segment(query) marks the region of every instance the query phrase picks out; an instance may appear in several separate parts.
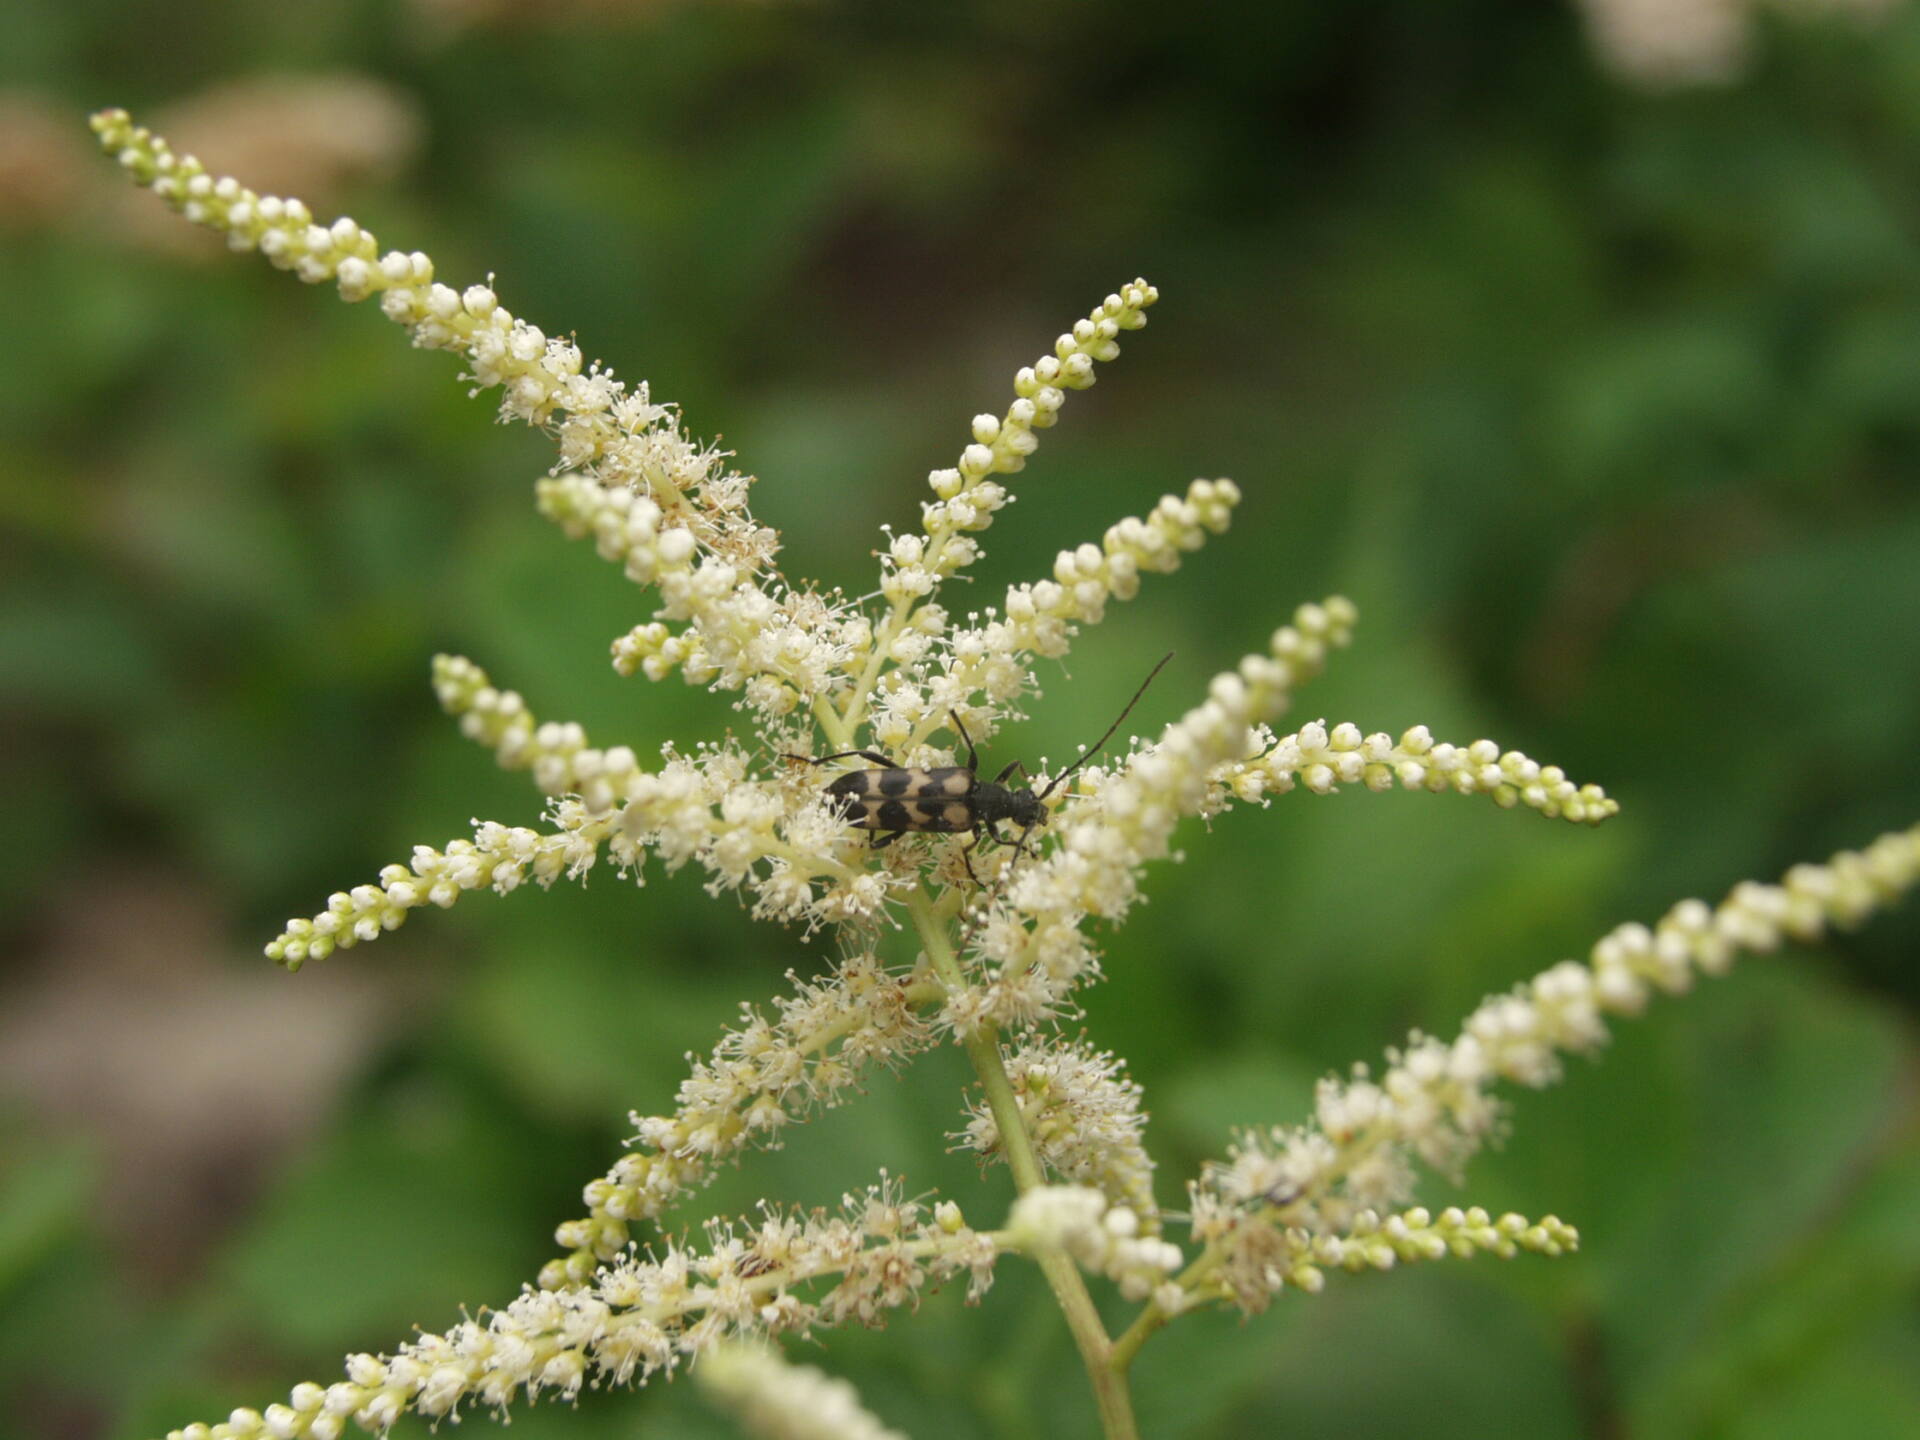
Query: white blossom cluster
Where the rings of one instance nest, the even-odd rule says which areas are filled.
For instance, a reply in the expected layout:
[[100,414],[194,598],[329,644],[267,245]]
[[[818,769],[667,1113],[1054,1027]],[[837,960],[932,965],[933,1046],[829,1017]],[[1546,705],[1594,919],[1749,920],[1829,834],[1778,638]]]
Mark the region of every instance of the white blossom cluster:
[[1143,1230],[1139,1215],[1123,1205],[1112,1204],[1101,1190],[1083,1186],[1043,1185],[1026,1190],[1015,1203],[1006,1232],[1007,1244],[1024,1251],[1063,1251],[1084,1268],[1113,1280],[1124,1297],[1142,1301],[1168,1285],[1167,1277],[1182,1266],[1184,1258],[1179,1247]]
[[350,1426],[381,1435],[406,1414],[458,1421],[464,1408],[504,1413],[514,1401],[547,1395],[573,1400],[588,1386],[643,1383],[658,1375],[668,1376],[728,1339],[806,1333],[845,1324],[881,1325],[891,1310],[914,1305],[927,1290],[964,1275],[974,1296],[986,1290],[1007,1238],[971,1230],[951,1201],[932,1208],[905,1198],[886,1180],[843,1198],[839,1212],[788,1213],[768,1208],[753,1222],[710,1222],[701,1250],[664,1241],[654,1252],[630,1255],[596,1273],[590,1284],[556,1291],[529,1289],[501,1310],[486,1311],[443,1334],[424,1335],[388,1355],[348,1356],[345,1379],[328,1386],[306,1383],[294,1387],[286,1403],[235,1411],[223,1422],[170,1430],[168,1440],[337,1440]]
[[[1485,739],[1457,747],[1414,725],[1398,738],[1319,720],[1277,739],[1273,722],[1352,633],[1358,613],[1343,596],[1304,606],[1153,741],[1132,740],[1025,781],[1042,817],[998,849],[982,842],[974,790],[940,797],[948,831],[859,829],[886,812],[846,808],[821,763],[880,769],[901,789],[935,783],[905,768],[955,764],[1038,694],[1034,663],[1064,657],[1078,632],[1226,528],[1242,495],[1230,480],[1199,480],[1057,556],[1049,577],[1010,585],[1001,604],[958,619],[940,602],[941,585],[981,558],[980,539],[1071,391],[1088,387],[1158,297],[1144,279],[1119,287],[1015,379],[1004,415],[979,414],[956,465],[932,472],[918,532],[887,535],[876,596],[858,603],[776,571],[777,538],[747,508],[749,478],[681,431],[678,414],[508,311],[488,285],[441,285],[425,254],[385,252],[350,218],[318,225],[306,207],[215,177],[116,110],[94,128],[126,171],[192,220],[351,300],[374,296],[420,347],[456,352],[477,387],[501,389],[501,414],[551,432],[559,460],[535,488],[540,512],[657,594],[652,616],[612,642],[620,675],[683,680],[736,695],[745,733],[641,756],[535,714],[469,659],[438,656],[433,683],[443,708],[506,769],[528,772],[545,799],[544,829],[475,820],[472,839],[415,852],[284,929],[266,952],[290,969],[397,929],[413,909],[585,874],[602,859],[642,884],[649,865],[701,867],[711,894],[735,893],[755,917],[838,932],[840,964],[742,1017],[691,1070],[665,1113],[635,1112],[629,1150],[582,1192],[586,1213],[557,1227],[559,1254],[512,1304],[379,1357],[353,1356],[342,1383],[297,1387],[286,1404],[173,1433],[199,1440],[382,1433],[406,1412],[434,1418],[667,1373],[723,1342],[879,1321],[935,1284],[966,1274],[977,1297],[1002,1252],[1027,1252],[1044,1268],[1103,1401],[1139,1338],[1192,1305],[1225,1299],[1256,1310],[1282,1287],[1316,1290],[1325,1272],[1470,1253],[1562,1253],[1578,1238],[1559,1221],[1405,1209],[1417,1161],[1455,1171],[1494,1131],[1493,1082],[1549,1083],[1564,1053],[1593,1050],[1617,1017],[1755,950],[1863,918],[1920,876],[1920,828],[1788,874],[1782,886],[1743,885],[1716,909],[1688,901],[1652,928],[1629,926],[1474,1013],[1452,1043],[1416,1034],[1383,1071],[1323,1082],[1308,1124],[1245,1136],[1190,1189],[1194,1263],[1162,1236],[1139,1090],[1116,1058],[1056,1032],[1102,961],[1092,931],[1126,919],[1148,864],[1172,855],[1179,824],[1301,788],[1320,795],[1351,787],[1475,795],[1550,817],[1594,824],[1618,810],[1603,790]],[[790,1126],[852,1095],[877,1066],[898,1066],[939,1039],[959,1043],[976,1071],[963,1143],[1008,1167],[1020,1192],[1005,1232],[973,1232],[950,1201],[930,1208],[885,1183],[848,1200],[840,1216],[768,1210],[753,1223],[710,1225],[705,1249],[638,1237],[748,1149],[777,1147]],[[854,1405],[838,1429],[803,1428],[846,1398],[817,1379],[742,1349],[714,1377],[775,1434],[884,1433]],[[1148,1304],[1126,1338],[1105,1335],[1081,1270]],[[900,964],[883,959],[893,931],[910,928],[918,947]]]
[[1305,1125],[1248,1134],[1192,1190],[1195,1240],[1227,1244],[1247,1226],[1277,1218],[1316,1234],[1350,1231],[1359,1215],[1403,1203],[1411,1193],[1414,1158],[1453,1174],[1494,1132],[1502,1111],[1490,1088],[1501,1079],[1539,1088],[1559,1078],[1562,1054],[1592,1052],[1607,1039],[1606,1017],[1639,1015],[1654,992],[1685,993],[1698,974],[1723,975],[1740,952],[1768,953],[1786,939],[1815,940],[1830,926],[1852,926],[1920,883],[1920,827],[1883,836],[1861,852],[1841,852],[1822,865],[1796,865],[1778,885],[1743,882],[1716,907],[1692,899],[1673,906],[1655,926],[1626,923],[1596,942],[1586,962],[1563,960],[1513,991],[1484,1001],[1451,1042],[1415,1033],[1376,1080],[1363,1065],[1348,1080],[1327,1079],[1318,1088],[1315,1117]]
[[1863,26],[1879,24],[1897,8],[1901,0],[1581,0],[1592,46],[1603,65],[1628,82],[1651,89],[1673,89],[1728,83],[1739,78],[1749,67],[1757,19],[1763,9],[1803,20],[1824,16]]
[[937,982],[889,971],[869,954],[847,958],[822,980],[805,982],[789,974],[793,992],[775,999],[776,1016],[770,1019],[743,1005],[740,1025],[725,1032],[708,1058],[694,1062],[671,1115],[633,1115],[634,1146],[583,1192],[588,1215],[560,1225],[555,1239],[568,1253],[549,1262],[539,1279],[548,1288],[585,1283],[599,1266],[624,1252],[633,1222],[654,1219],[712,1178],[715,1169],[753,1145],[776,1146],[784,1127],[845,1099],[872,1065],[899,1065],[933,1039],[919,1009],[941,992]]
[[[1147,1231],[1158,1233],[1161,1221],[1152,1186],[1154,1163],[1145,1150],[1141,1086],[1126,1076],[1124,1063],[1113,1055],[1051,1034],[1033,1037],[1007,1056],[1005,1066],[1022,1118],[1045,1173],[1065,1183],[1096,1188],[1116,1206],[1125,1207]],[[983,1097],[969,1104],[970,1121],[958,1139],[982,1157],[1004,1158],[998,1120]]]
[[1218,813],[1234,800],[1257,801],[1270,794],[1284,794],[1299,785],[1314,794],[1333,794],[1341,785],[1357,784],[1373,791],[1403,789],[1488,795],[1503,808],[1524,805],[1549,817],[1593,824],[1617,814],[1619,806],[1598,784],[1575,785],[1559,766],[1542,766],[1519,751],[1504,751],[1494,742],[1483,738],[1463,747],[1435,741],[1426,725],[1411,726],[1397,742],[1385,733],[1364,734],[1354,724],[1316,721],[1268,745],[1257,758],[1220,767],[1210,778],[1216,791],[1202,813]]
[[901,1433],[883,1426],[862,1404],[850,1383],[827,1375],[815,1367],[788,1363],[774,1345],[742,1341],[722,1343],[713,1347],[695,1373],[704,1388],[752,1434],[767,1440],[907,1440]]
[[741,693],[749,708],[771,723],[844,687],[842,673],[865,659],[872,633],[864,616],[777,580],[762,584],[745,564],[724,553],[707,553],[697,529],[667,510],[646,490],[625,479],[569,473],[542,479],[537,487],[538,509],[573,539],[593,535],[599,555],[621,565],[629,580],[658,589],[662,600],[655,619],[635,627],[612,644],[615,669],[659,681],[677,668],[687,682]]

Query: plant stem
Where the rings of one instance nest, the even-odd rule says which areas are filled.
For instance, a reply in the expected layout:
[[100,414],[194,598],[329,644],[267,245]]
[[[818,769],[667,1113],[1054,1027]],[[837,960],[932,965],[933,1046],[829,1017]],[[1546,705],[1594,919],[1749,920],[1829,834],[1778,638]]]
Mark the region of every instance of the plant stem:
[[851,728],[843,723],[838,712],[828,700],[821,698],[815,700],[812,709],[814,715],[829,743],[829,749],[846,749],[850,744]]
[[[1150,1302],[1112,1345],[1108,1362],[1114,1369],[1123,1372],[1129,1368],[1144,1343],[1168,1323],[1172,1316],[1157,1303]],[[1191,1291],[1220,1265],[1222,1257],[1219,1247],[1210,1245],[1175,1280],[1183,1291]]]
[[[1107,1440],[1139,1440],[1125,1369],[1112,1364],[1113,1347],[1077,1265],[1063,1253],[1052,1251],[1035,1256],[1067,1321],[1091,1383]],[[1023,1193],[1045,1183],[1043,1172],[1001,1056],[997,1028],[986,1024],[964,1035],[963,1042],[997,1126],[1002,1149],[1018,1191]],[[967,983],[944,924],[924,890],[917,888],[909,896],[907,908],[936,976],[956,991]]]

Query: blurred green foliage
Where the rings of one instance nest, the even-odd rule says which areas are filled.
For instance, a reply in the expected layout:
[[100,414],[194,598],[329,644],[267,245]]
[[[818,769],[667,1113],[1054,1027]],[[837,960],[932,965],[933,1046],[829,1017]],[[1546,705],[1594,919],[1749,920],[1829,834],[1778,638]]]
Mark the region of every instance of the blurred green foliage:
[[[737,449],[796,572],[867,590],[878,524],[913,519],[922,481],[1065,323],[1136,272],[1163,289],[1151,326],[1046,438],[981,566],[982,599],[1199,473],[1233,475],[1248,494],[1233,532],[1084,638],[1006,754],[1065,754],[1138,683],[1143,654],[1179,652],[1136,720],[1152,729],[1305,598],[1346,590],[1363,626],[1303,713],[1517,745],[1620,797],[1623,815],[1592,833],[1439,797],[1298,794],[1195,833],[1111,951],[1085,1023],[1147,1086],[1166,1202],[1233,1126],[1301,1116],[1314,1076],[1430,1028],[1629,919],[1920,820],[1920,7],[1869,36],[1817,23],[1769,28],[1750,76],[1712,91],[1642,95],[1597,71],[1571,8],[1511,0],[1221,7],[663,3],[580,21],[440,31],[393,2],[290,8],[195,2],[140,13],[98,4],[0,7],[0,76],[69,108],[149,108],[238,75],[346,69],[382,77],[421,106],[429,139],[403,176],[344,199],[388,243],[428,249],[451,280],[494,274],[505,302],[685,407],[692,427]],[[718,733],[733,717],[717,697],[614,677],[605,649],[645,608],[617,573],[531,514],[545,440],[494,426],[440,355],[411,355],[392,326],[259,264],[153,254],[102,197],[0,238],[8,304],[0,363],[0,893],[12,996],[101,962],[69,929],[89,913],[152,966],[184,965],[216,1013],[284,918],[479,816],[526,823],[538,802],[440,717],[424,680],[434,650],[466,652],[547,714],[641,749]],[[377,997],[357,1061],[266,1156],[222,1156],[217,1107],[132,1170],[99,1114],[30,1074],[0,1124],[0,1433],[136,1437],[337,1374],[338,1358],[511,1295],[617,1146],[627,1108],[665,1106],[689,1051],[820,954],[675,875],[635,889],[604,873],[589,888],[476,899],[287,980],[286,1027],[357,978]],[[1759,961],[1624,1030],[1603,1063],[1515,1104],[1511,1142],[1474,1166],[1463,1197],[1580,1224],[1581,1256],[1337,1281],[1262,1318],[1183,1321],[1143,1354],[1138,1393],[1154,1436],[1884,1436],[1920,1434],[1920,1132],[1915,1103],[1920,917],[1912,909],[1818,950]],[[828,1335],[822,1358],[917,1436],[1091,1434],[1085,1384],[1041,1287],[1013,1264],[980,1312],[943,1293],[884,1335]],[[1008,1187],[946,1152],[963,1068],[937,1055],[714,1187],[713,1209],[830,1201],[883,1166],[996,1217]],[[724,1435],[680,1386],[520,1415],[516,1436]],[[182,939],[121,903],[128,876],[160,877],[213,938]],[[175,1162],[224,1175],[181,1213],[151,1214],[148,1187]],[[153,1087],[227,1043],[174,1041],[155,1018]],[[270,1081],[284,1040],[233,1014],[231,1044]],[[129,1039],[79,1024],[57,1038],[82,1061]]]

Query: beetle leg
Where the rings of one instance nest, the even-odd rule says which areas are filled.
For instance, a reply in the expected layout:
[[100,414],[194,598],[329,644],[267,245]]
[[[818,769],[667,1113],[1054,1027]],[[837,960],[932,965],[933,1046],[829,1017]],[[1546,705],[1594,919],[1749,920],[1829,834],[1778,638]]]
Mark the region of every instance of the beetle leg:
[[1022,761],[1015,759],[1006,766],[995,778],[994,784],[1003,784],[1011,775],[1017,771],[1027,783],[1028,788],[1032,788],[1033,778]]
[[980,888],[982,883],[972,867],[971,860],[972,853],[977,849],[980,842],[981,831],[976,830],[970,843],[963,847],[961,851],[963,865],[969,878],[976,888]]
[[858,757],[872,761],[884,768],[897,768],[890,757],[868,750],[852,750],[819,757],[810,757],[784,753],[783,758],[793,761],[813,765],[819,765],[846,758]]
[[875,832],[875,837],[870,843],[870,848],[875,851],[883,849],[892,844],[910,832],[902,831]]

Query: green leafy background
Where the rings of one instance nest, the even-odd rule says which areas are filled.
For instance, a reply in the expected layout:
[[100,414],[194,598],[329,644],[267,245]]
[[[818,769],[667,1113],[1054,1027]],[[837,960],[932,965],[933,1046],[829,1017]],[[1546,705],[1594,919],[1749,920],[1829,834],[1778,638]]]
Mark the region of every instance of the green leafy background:
[[[424,117],[424,148],[337,202],[459,283],[493,273],[508,305],[684,405],[691,428],[736,448],[795,572],[868,590],[879,524],[912,522],[924,477],[1061,327],[1137,272],[1162,287],[1152,325],[1046,437],[980,567],[981,599],[1198,474],[1233,475],[1247,495],[1233,532],[1087,636],[998,755],[1066,754],[1174,649],[1136,724],[1162,724],[1302,600],[1342,589],[1362,608],[1361,634],[1298,713],[1514,744],[1618,795],[1624,813],[1595,832],[1449,797],[1297,794],[1186,835],[1086,1001],[1088,1034],[1125,1055],[1148,1093],[1166,1204],[1236,1125],[1301,1117],[1314,1077],[1431,1028],[1629,920],[1920,818],[1920,7],[1869,33],[1840,23],[1762,23],[1752,69],[1735,85],[1647,94],[1599,70],[1571,7],[1514,0],[1276,5],[638,4],[569,20],[438,28],[397,4],[0,7],[0,79],[67,111],[158,107],[235,77],[352,70],[395,86]],[[655,1109],[736,1008],[829,958],[677,876],[472,899],[288,979],[257,955],[283,920],[479,816],[527,823],[538,801],[438,714],[425,680],[435,650],[466,652],[548,714],[640,748],[717,734],[736,719],[717,696],[615,677],[605,649],[647,606],[614,570],[531,514],[548,444],[466,399],[452,362],[254,260],[191,260],[140,245],[103,161],[75,145],[73,199],[41,222],[0,225],[0,786],[0,1434],[135,1437],[253,1403],[515,1291],[617,1147],[629,1107]],[[1577,1259],[1433,1266],[1177,1325],[1142,1355],[1138,1401],[1152,1436],[1878,1437],[1920,1434],[1920,1136],[1915,1097],[1920,908],[1822,946],[1759,960],[1624,1029],[1601,1061],[1515,1103],[1507,1143],[1426,1198],[1562,1214],[1584,1231]],[[891,1423],[924,1437],[1092,1435],[1091,1400],[1043,1287],[1014,1263],[979,1310],[944,1292],[882,1334],[827,1334],[815,1352]],[[995,1219],[1008,1185],[947,1151],[964,1072],[940,1054],[724,1177],[686,1219],[772,1197],[825,1204],[883,1167]],[[515,1436],[726,1435],[684,1384],[520,1414]]]

